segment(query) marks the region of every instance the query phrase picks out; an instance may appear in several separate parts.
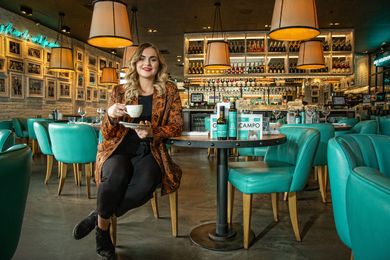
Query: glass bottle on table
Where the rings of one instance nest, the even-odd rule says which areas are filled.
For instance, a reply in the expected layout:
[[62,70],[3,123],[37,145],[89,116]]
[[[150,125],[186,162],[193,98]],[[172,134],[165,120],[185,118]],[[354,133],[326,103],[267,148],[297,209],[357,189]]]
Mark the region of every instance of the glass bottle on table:
[[237,138],[237,111],[235,103],[235,100],[232,96],[230,99],[230,107],[228,113],[228,139],[232,140],[236,140]]
[[218,119],[217,120],[217,139],[220,140],[225,140],[227,139],[228,131],[227,121],[225,117],[225,108],[226,107],[222,106],[220,108],[220,114]]

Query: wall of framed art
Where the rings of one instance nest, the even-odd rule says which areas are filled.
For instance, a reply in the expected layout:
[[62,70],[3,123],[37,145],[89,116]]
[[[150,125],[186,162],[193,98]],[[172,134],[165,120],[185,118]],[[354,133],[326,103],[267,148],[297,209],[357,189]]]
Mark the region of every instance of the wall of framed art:
[[23,17],[0,8],[0,120],[16,117],[46,117],[56,108],[63,114],[77,114],[78,107],[84,107],[88,116],[97,115],[96,109],[100,107],[106,108],[110,93],[113,86],[104,85],[100,83],[101,69],[111,64],[119,67],[121,60],[117,57],[72,38],[67,39],[72,43],[75,69],[74,73],[57,73],[49,70],[49,66],[51,54],[51,46],[55,46],[57,32],[43,26],[37,26],[31,21]]

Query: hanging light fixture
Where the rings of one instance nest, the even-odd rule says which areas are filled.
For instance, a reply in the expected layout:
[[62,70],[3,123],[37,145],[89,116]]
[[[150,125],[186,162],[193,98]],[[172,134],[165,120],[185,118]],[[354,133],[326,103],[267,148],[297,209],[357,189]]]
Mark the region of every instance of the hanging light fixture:
[[300,46],[298,59],[297,66],[298,69],[320,69],[325,68],[325,62],[324,60],[323,45],[321,40],[312,39],[314,40],[310,40],[301,42]]
[[124,52],[122,62],[122,66],[121,64],[122,69],[127,70],[128,68],[128,64],[135,52],[138,47],[140,42],[139,37],[138,29],[137,16],[137,11],[138,11],[137,7],[132,7],[131,11],[132,13],[131,20],[131,24],[132,32],[135,33],[135,37],[133,39],[135,40],[136,38],[136,42],[134,41],[133,40],[133,45],[129,46],[124,49]]
[[126,4],[119,0],[99,0],[94,2],[94,6],[88,43],[94,46],[104,48],[123,48],[132,44],[131,33],[130,29]]
[[74,71],[73,54],[72,48],[68,47],[65,46],[63,39],[63,34],[61,33],[61,29],[63,26],[63,21],[65,14],[63,13],[59,13],[59,23],[58,28],[59,28],[57,36],[57,42],[61,46],[57,47],[52,47],[51,52],[51,57],[49,66],[49,70],[55,72],[70,72]]
[[318,24],[315,0],[275,0],[275,2],[271,26],[271,30],[269,34],[271,39],[283,41],[296,41],[312,39],[320,34]]
[[102,84],[118,84],[118,77],[116,69],[112,67],[106,67],[102,69],[102,74],[100,82]]
[[214,15],[213,28],[212,39],[207,43],[207,47],[205,61],[205,66],[204,64],[205,69],[214,69],[225,70],[231,68],[230,63],[230,56],[228,42],[225,40],[213,40],[214,36],[214,33],[216,33],[216,38],[218,38],[218,31],[216,27],[219,21],[220,28],[223,39],[224,38],[222,26],[222,21],[220,9],[221,3],[216,1],[215,6],[215,11]]

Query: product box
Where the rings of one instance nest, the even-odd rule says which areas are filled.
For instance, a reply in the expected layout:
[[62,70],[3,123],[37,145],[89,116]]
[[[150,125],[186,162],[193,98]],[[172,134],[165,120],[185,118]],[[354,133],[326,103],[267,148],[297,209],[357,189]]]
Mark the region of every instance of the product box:
[[[263,134],[263,114],[238,114],[238,139],[243,140],[257,140],[261,138]],[[210,134],[211,138],[217,138],[217,122],[218,116],[214,114],[210,116],[210,121],[211,127],[210,125],[211,132]]]

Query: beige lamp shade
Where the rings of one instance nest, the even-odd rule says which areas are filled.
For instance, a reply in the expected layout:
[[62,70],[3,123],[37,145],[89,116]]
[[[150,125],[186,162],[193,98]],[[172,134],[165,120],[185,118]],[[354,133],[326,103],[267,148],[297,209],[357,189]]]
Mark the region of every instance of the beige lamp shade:
[[51,50],[51,57],[50,61],[49,68],[50,71],[59,72],[69,72],[74,70],[73,56],[71,48],[63,47],[53,47]]
[[323,49],[322,41],[320,40],[308,40],[310,41],[305,41],[300,44],[299,54],[298,58],[297,67],[299,69],[318,69],[325,68],[324,56]]
[[288,41],[296,41],[312,39],[320,34],[318,24],[315,0],[275,0],[271,28],[269,35],[273,40]]
[[231,68],[230,63],[230,58],[229,47],[227,42],[222,40],[215,40],[213,41],[209,41],[207,44],[207,49],[206,54],[205,63],[204,67],[207,69],[221,69],[219,70],[227,69]]
[[118,78],[116,69],[111,67],[106,67],[102,69],[102,74],[101,78],[100,83],[105,84],[118,84]]
[[94,3],[94,7],[93,12],[89,38],[88,43],[94,46],[105,48],[121,48],[132,45],[131,33],[128,16],[126,4],[122,2],[113,0],[112,1],[102,0]]
[[138,45],[131,45],[133,46],[126,47],[124,50],[122,61],[122,69],[123,69],[127,70],[129,67],[129,63],[134,54],[138,47]]

